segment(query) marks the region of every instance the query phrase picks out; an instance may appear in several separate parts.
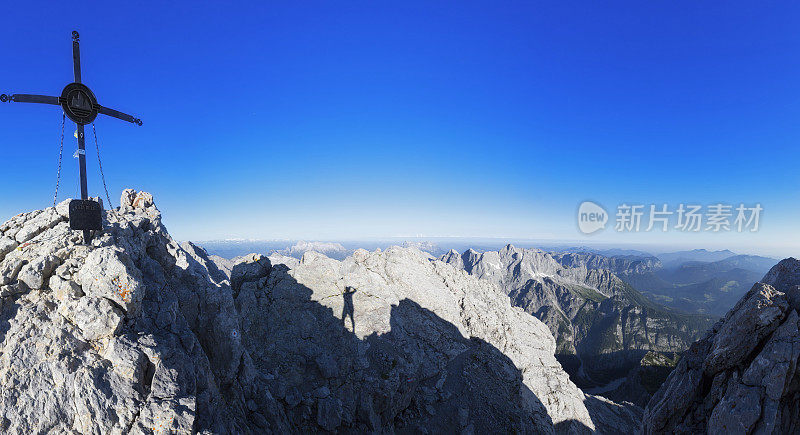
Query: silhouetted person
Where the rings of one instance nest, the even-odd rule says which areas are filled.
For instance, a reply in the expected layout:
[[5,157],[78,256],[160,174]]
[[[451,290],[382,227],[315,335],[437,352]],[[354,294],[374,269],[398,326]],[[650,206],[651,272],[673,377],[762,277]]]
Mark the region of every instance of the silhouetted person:
[[355,335],[354,307],[353,300],[353,295],[356,291],[355,287],[346,286],[345,290],[342,295],[343,296],[344,306],[343,304],[342,319],[343,325],[347,324],[346,323],[346,317],[349,316],[351,320],[352,331]]

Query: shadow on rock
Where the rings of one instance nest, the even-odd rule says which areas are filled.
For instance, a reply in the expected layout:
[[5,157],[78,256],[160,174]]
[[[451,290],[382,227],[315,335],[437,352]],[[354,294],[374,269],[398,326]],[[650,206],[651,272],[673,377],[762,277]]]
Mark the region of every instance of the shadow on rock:
[[356,333],[354,315],[354,310],[353,295],[357,290],[351,286],[347,286],[343,294],[343,300],[342,321],[345,325],[347,317],[350,317],[351,323],[351,327],[350,331]]
[[[465,338],[456,327],[408,298],[390,307],[390,328],[384,332],[374,332],[359,339],[343,322],[348,315],[353,325],[358,314],[353,304],[354,287],[343,286],[341,296],[343,303],[342,318],[335,317],[333,309],[313,300],[314,291],[296,281],[286,265],[276,264],[266,276],[248,275],[251,281],[240,280],[240,274],[233,274],[242,323],[246,346],[257,366],[268,373],[270,392],[285,409],[289,421],[299,432],[330,431],[359,433],[389,429],[419,433],[547,433],[553,431],[553,424],[543,404],[522,381],[522,375],[509,358],[492,345],[478,338]],[[381,329],[360,318],[364,330]],[[262,279],[262,287],[246,284]]]

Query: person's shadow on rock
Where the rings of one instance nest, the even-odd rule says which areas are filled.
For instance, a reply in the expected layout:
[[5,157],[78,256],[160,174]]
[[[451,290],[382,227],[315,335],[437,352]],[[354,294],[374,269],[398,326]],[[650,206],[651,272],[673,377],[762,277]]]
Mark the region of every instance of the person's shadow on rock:
[[354,307],[353,298],[353,294],[357,291],[355,287],[350,286],[346,286],[344,291],[342,295],[344,303],[342,313],[342,322],[346,327],[346,319],[349,315],[351,322],[351,332],[355,334]]

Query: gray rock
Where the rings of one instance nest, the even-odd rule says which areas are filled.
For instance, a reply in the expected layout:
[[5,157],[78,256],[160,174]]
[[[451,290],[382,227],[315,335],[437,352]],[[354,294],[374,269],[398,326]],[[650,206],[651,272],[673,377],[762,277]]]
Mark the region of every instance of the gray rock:
[[761,393],[758,387],[753,387],[741,384],[736,379],[732,379],[726,392],[722,399],[714,408],[708,422],[709,433],[718,434],[741,433],[750,433],[761,416]]
[[7,256],[5,260],[0,263],[0,285],[4,285],[9,284],[16,280],[19,273],[22,268],[27,262],[24,258],[12,254]]
[[748,294],[726,317],[722,325],[718,330],[713,340],[705,361],[705,370],[708,374],[713,375],[723,370],[739,365],[765,337],[770,335],[780,324],[789,306],[784,294],[763,283],[758,283]]
[[0,305],[0,374],[4,387],[0,392],[0,412],[4,433],[101,433],[200,432],[229,433],[238,431],[257,432],[256,426],[284,433],[288,427],[282,407],[267,393],[259,395],[260,418],[248,419],[242,406],[227,403],[223,397],[241,397],[245,388],[235,379],[251,370],[240,341],[230,338],[237,321],[229,287],[209,278],[208,260],[199,254],[186,252],[169,237],[149,194],[135,193],[125,209],[106,212],[107,233],[99,235],[90,247],[81,244],[81,234],[70,230],[65,218],[66,201],[54,209],[18,215],[2,225],[4,250],[13,247],[0,260],[0,294],[14,299]]
[[23,293],[27,292],[29,290],[27,286],[21,284],[21,283],[17,282],[17,283],[0,286],[0,298],[3,298]]
[[142,385],[144,384],[148,369],[151,363],[144,351],[133,341],[126,337],[117,336],[110,339],[103,357],[112,363],[114,371],[124,378],[133,382],[137,385]]
[[0,261],[2,261],[8,253],[13,251],[19,245],[15,240],[8,237],[0,237]]
[[134,316],[142,301],[145,289],[141,272],[134,265],[129,255],[119,248],[111,247],[103,247],[92,251],[86,258],[84,264],[77,273],[77,281],[85,293],[90,296],[106,298],[117,303],[129,316]]
[[330,394],[330,389],[326,386],[322,386],[314,391],[314,397],[321,399],[324,398],[328,397]]
[[469,410],[465,408],[459,408],[458,413],[458,420],[461,427],[465,427],[468,425],[469,419]]
[[781,261],[768,272],[761,281],[784,293],[792,306],[795,310],[800,311],[800,281],[800,261],[794,258],[788,258]]
[[64,206],[18,215],[2,225],[3,237],[26,241],[0,258],[0,349],[0,414],[3,433],[265,433],[289,433],[344,430],[354,432],[423,430],[448,433],[456,423],[466,432],[579,433],[610,427],[598,419],[614,421],[616,431],[631,432],[633,424],[598,413],[628,408],[609,401],[587,408],[592,401],[573,384],[553,355],[557,345],[545,324],[510,304],[507,295],[490,280],[481,280],[412,247],[372,252],[361,250],[340,262],[310,251],[301,258],[247,256],[226,267],[216,266],[203,249],[171,239],[150,194],[125,190],[119,209],[104,211],[105,229],[88,247],[64,219]]
[[[325,368],[327,355],[336,355],[340,376],[349,372],[347,385],[360,392],[360,399],[353,401],[353,427],[370,432],[404,414],[403,410],[419,402],[424,409],[407,412],[427,416],[424,420],[410,419],[403,424],[444,431],[457,419],[459,406],[468,410],[477,432],[492,430],[554,432],[554,422],[566,428],[594,428],[581,392],[570,381],[553,356],[555,343],[546,327],[534,317],[512,307],[503,293],[492,283],[474,278],[413,248],[391,248],[383,252],[358,251],[341,262],[308,251],[298,263],[280,255],[270,256],[269,281],[264,291],[269,294],[264,303],[246,315],[258,342],[276,343],[259,354],[259,365],[277,367],[277,376],[285,379],[290,389],[324,384],[331,374]],[[427,394],[419,386],[431,392],[438,379],[443,379],[441,388],[459,403],[425,407]],[[345,397],[339,382],[330,382],[331,397]],[[497,369],[486,373],[483,365],[472,365],[472,361],[485,361]],[[310,360],[319,370],[309,371],[304,367]],[[287,392],[287,404],[296,401]],[[355,324],[355,335],[351,331],[351,322]]]
[[596,427],[598,433],[612,434],[623,433],[635,433],[638,429],[642,419],[643,409],[626,402],[620,403],[616,403],[604,397],[586,394],[585,404]]
[[252,414],[252,418],[255,423],[259,428],[264,429],[268,429],[269,425],[265,417],[261,414],[257,412],[256,412]]
[[298,405],[302,401],[302,396],[298,389],[293,387],[286,395],[285,399],[288,406],[292,408]]
[[230,282],[235,296],[237,295],[243,283],[250,281],[255,281],[257,277],[263,277],[269,273],[270,264],[266,257],[256,254],[252,254],[242,258],[240,262],[233,266],[231,271]]
[[88,340],[95,340],[101,338],[108,338],[116,334],[122,326],[124,316],[120,310],[105,298],[100,298],[84,297],[79,300],[71,309],[72,320],[82,332],[82,335]]
[[54,255],[47,255],[35,259],[31,262],[23,266],[20,270],[17,279],[25,284],[29,289],[40,289],[44,288],[55,268],[60,264],[61,260]]
[[[535,316],[545,324],[556,339],[556,355],[572,377],[593,383],[606,383],[625,376],[638,368],[643,354],[649,351],[666,352],[682,352],[711,325],[712,318],[671,313],[650,301],[611,271],[634,271],[659,265],[657,259],[640,260],[612,259],[592,254],[551,254],[535,249],[522,249],[509,245],[500,250],[479,253],[471,249],[460,255],[453,250],[440,259],[483,280],[492,282],[510,297],[512,304]],[[634,395],[623,399],[629,401],[639,399]]]
[[[358,414],[359,419],[369,431],[377,431],[381,426],[380,418],[374,409],[372,400],[370,396],[362,392],[360,402],[359,401]],[[435,410],[429,413],[431,416],[435,416]]]
[[50,276],[48,287],[53,291],[54,298],[60,302],[64,302],[77,299],[85,295],[79,284],[71,280],[66,280],[57,275]]
[[57,223],[61,222],[65,219],[56,212],[55,208],[52,207],[41,211],[33,218],[26,221],[24,225],[15,234],[15,240],[19,243],[24,243],[32,239],[44,231],[53,228]]
[[65,219],[69,219],[69,204],[72,200],[73,199],[69,198],[65,200],[64,200],[56,205],[55,209],[58,215]]
[[800,316],[785,291],[793,291],[800,283],[800,262],[792,258],[782,261],[766,274],[762,282],[756,284],[718,324],[701,340],[691,346],[667,380],[649,402],[644,415],[642,429],[644,434],[672,432],[741,433],[797,433],[800,429],[800,371],[797,366],[800,355]]
[[80,260],[74,258],[70,258],[62,264],[56,268],[55,273],[56,275],[64,280],[68,280],[72,281],[73,276],[76,274],[82,264]]

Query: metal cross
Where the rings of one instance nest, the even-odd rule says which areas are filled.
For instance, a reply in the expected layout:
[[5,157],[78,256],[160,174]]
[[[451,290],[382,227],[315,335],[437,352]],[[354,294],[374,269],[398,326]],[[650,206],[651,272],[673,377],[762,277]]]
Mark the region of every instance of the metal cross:
[[[78,150],[81,194],[82,201],[88,200],[85,151],[84,125],[92,123],[98,114],[102,114],[116,118],[141,126],[143,121],[132,116],[104,106],[100,105],[92,91],[85,85],[81,81],[80,53],[79,48],[79,35],[77,31],[72,31],[72,44],[74,72],[74,82],[66,86],[59,97],[27,94],[0,95],[0,102],[18,102],[60,105],[67,117],[75,123],[77,127]],[[89,229],[83,229],[84,240],[87,244],[90,239]],[[80,207],[92,206],[84,203]],[[72,222],[72,209],[70,215]]]

